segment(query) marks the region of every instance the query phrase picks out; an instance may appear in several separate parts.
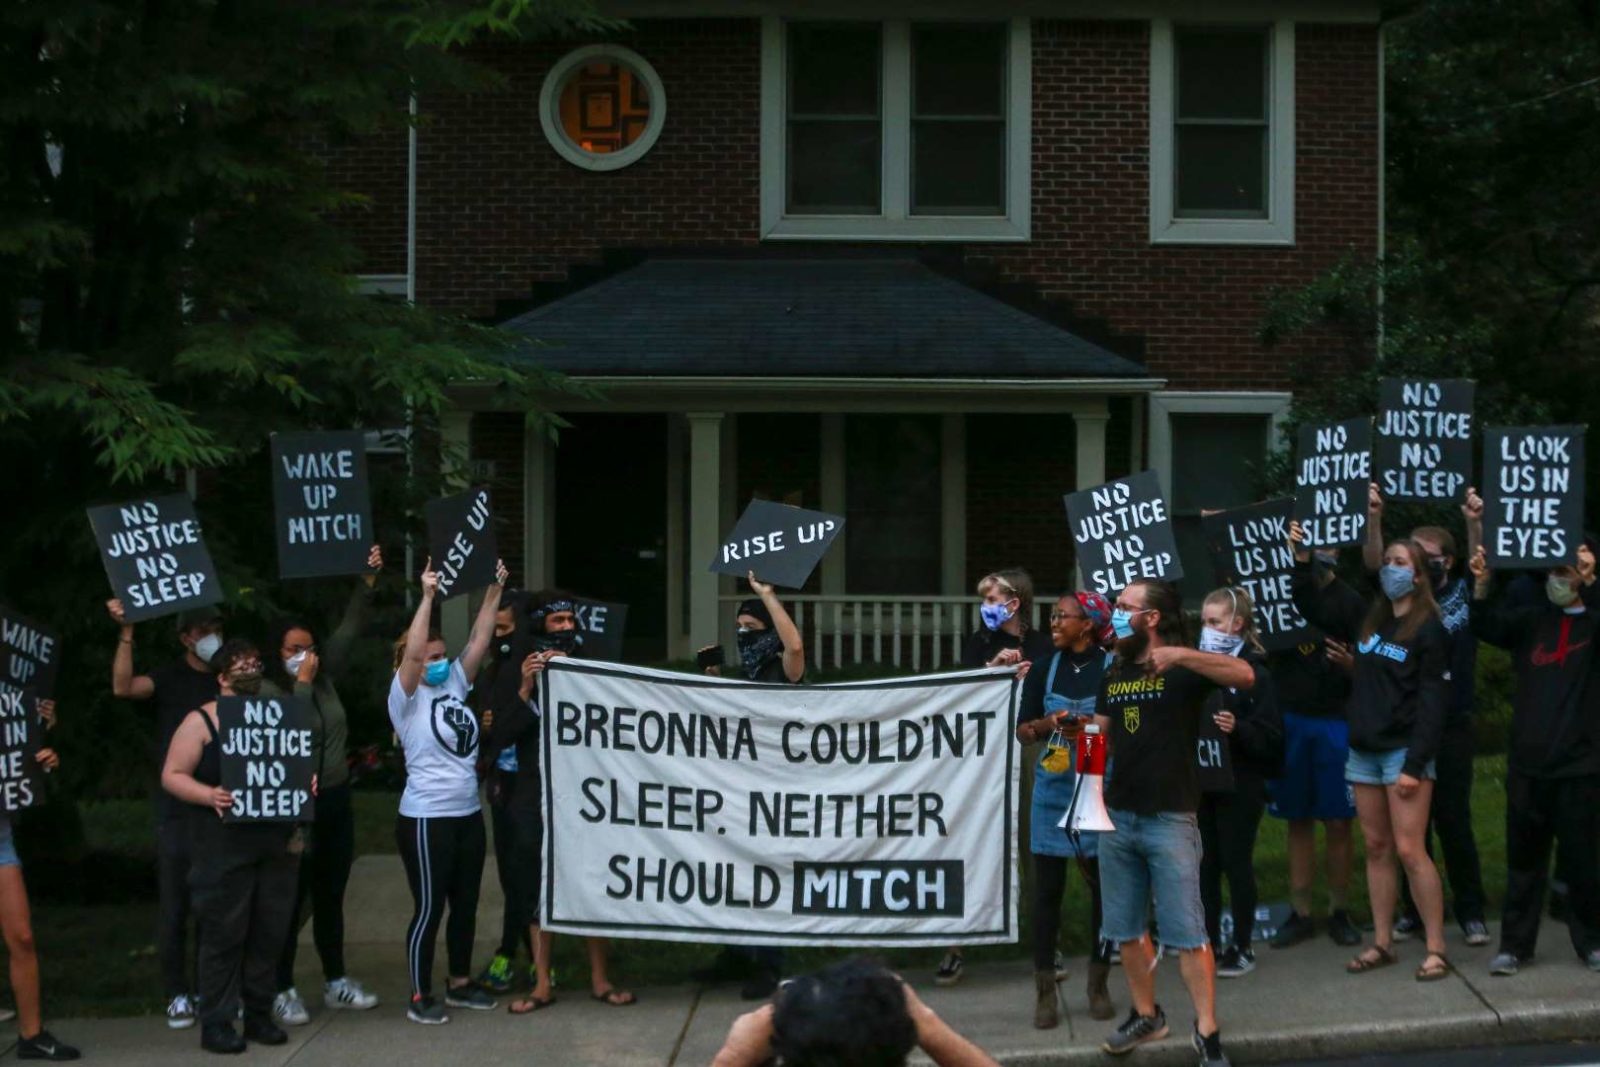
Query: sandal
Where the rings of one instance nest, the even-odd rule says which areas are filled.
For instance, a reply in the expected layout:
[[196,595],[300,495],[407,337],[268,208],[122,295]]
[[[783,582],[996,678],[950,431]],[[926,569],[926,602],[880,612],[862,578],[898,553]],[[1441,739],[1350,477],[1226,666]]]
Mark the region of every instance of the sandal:
[[597,992],[591,993],[592,999],[612,1007],[621,1007],[630,1006],[636,1003],[637,999],[632,992],[612,987],[604,992]]
[[[1453,966],[1444,954],[1430,951],[1426,955],[1422,964],[1415,973],[1415,979],[1419,982],[1431,982],[1445,979],[1453,970]],[[1438,960],[1438,965],[1430,968],[1430,962]]]
[[1374,944],[1369,946],[1349,962],[1346,967],[1347,973],[1356,974],[1364,973],[1392,965],[1397,962],[1397,958],[1390,947]]
[[508,1006],[508,1013],[515,1015],[531,1014],[555,1004],[557,999],[553,994],[544,998],[530,996],[524,999],[512,1000]]

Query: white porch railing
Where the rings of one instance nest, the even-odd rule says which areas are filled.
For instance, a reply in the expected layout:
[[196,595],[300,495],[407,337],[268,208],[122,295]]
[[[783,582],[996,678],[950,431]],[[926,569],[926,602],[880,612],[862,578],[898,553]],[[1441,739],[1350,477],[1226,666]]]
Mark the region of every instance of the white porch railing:
[[[965,638],[980,625],[979,602],[972,596],[916,596],[822,595],[809,594],[780,596],[805,641],[807,661],[817,670],[873,664],[914,671],[958,668]],[[1037,628],[1049,605],[1034,602],[1032,624]],[[726,611],[748,598],[748,594],[719,598]]]

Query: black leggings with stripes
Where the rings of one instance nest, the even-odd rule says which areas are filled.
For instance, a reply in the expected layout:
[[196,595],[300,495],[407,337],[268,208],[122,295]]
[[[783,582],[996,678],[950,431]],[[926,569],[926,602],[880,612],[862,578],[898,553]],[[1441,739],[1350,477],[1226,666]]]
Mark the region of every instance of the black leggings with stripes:
[[449,977],[469,978],[481,879],[486,859],[486,833],[481,811],[467,816],[443,818],[413,818],[402,815],[397,817],[396,838],[414,902],[414,913],[407,930],[407,957],[413,994],[430,995],[436,937],[448,905],[449,917],[446,927],[446,946]]

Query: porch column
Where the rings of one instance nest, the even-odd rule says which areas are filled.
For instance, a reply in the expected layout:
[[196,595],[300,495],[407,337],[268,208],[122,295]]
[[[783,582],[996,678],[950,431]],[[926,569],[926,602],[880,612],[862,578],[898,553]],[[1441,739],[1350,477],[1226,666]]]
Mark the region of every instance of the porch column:
[[965,441],[966,417],[959,413],[949,413],[941,416],[941,595],[956,596],[967,594],[967,517],[966,494],[967,472]]
[[684,607],[685,590],[686,526],[684,493],[686,425],[678,414],[669,414],[667,418],[665,446],[667,450],[666,497],[666,616],[667,654],[669,659],[690,658],[692,651],[685,628],[686,617]]
[[687,413],[689,433],[689,560],[687,577],[690,649],[695,649],[718,642],[718,611],[719,576],[706,569],[717,552],[722,532],[722,445],[723,413]]
[[[469,468],[471,413],[453,407],[441,416],[440,425],[445,494],[464,491],[468,486],[467,472]],[[449,649],[457,655],[464,646],[470,631],[472,594],[464,594],[445,601],[438,607],[440,628]],[[425,546],[422,553],[426,561],[428,550]]]
[[524,470],[524,507],[523,511],[524,549],[521,582],[523,588],[531,591],[553,586],[555,481],[554,476],[554,449],[544,427],[525,425],[523,448]]
[[[836,413],[820,414],[820,510],[831,514],[846,515],[846,467],[844,415]],[[845,540],[848,535],[848,522],[845,530],[840,532],[821,562],[821,592],[827,595],[843,595],[847,589]]]
[[[1076,435],[1076,452],[1075,489],[1079,491],[1103,484],[1106,479],[1106,432],[1109,416],[1104,398],[1095,398],[1084,403],[1084,407],[1073,411],[1073,419]],[[1076,583],[1078,588],[1087,588],[1080,562],[1075,560]]]

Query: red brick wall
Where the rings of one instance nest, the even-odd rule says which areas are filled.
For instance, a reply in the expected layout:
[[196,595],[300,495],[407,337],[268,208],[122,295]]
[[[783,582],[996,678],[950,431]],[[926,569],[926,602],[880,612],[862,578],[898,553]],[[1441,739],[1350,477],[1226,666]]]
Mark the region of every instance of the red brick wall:
[[967,588],[972,590],[983,575],[1017,565],[1030,572],[1040,597],[1054,595],[1071,588],[1073,555],[1062,495],[1075,487],[1075,427],[1070,415],[1053,416],[969,416],[967,420]]
[[364,204],[343,209],[335,216],[364,255],[358,271],[364,274],[404,274],[406,267],[406,220],[408,140],[405,128],[388,131],[373,137],[322,148],[331,179],[339,189],[367,198]]
[[523,572],[524,556],[524,526],[523,519],[525,492],[523,439],[524,419],[519,413],[476,413],[471,419],[469,434],[469,456],[474,461],[488,460],[494,463],[494,475],[484,481],[490,486],[499,554],[511,572],[511,585],[526,589],[526,576]]

